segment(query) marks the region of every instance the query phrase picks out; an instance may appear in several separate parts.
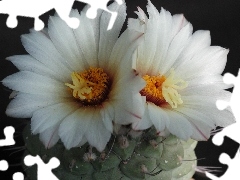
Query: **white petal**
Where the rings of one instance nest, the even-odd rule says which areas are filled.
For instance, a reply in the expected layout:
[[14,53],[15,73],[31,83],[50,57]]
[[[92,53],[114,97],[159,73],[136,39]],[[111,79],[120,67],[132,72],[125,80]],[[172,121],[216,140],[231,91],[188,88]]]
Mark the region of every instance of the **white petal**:
[[229,50],[221,47],[215,47],[219,49],[219,51],[215,54],[213,58],[209,59],[209,62],[208,62],[204,64],[204,68],[202,73],[205,74],[205,72],[210,72],[207,74],[221,74],[223,71],[225,67],[227,60],[227,56],[229,52]]
[[54,126],[59,125],[66,116],[75,111],[79,108],[75,102],[66,102],[64,103],[60,103],[50,106],[45,107],[34,112],[32,117],[31,120],[31,130],[33,134],[41,133],[47,129]]
[[150,128],[153,124],[149,116],[149,112],[147,103],[145,103],[145,109],[143,117],[139,120],[132,123],[132,128],[135,130],[144,130]]
[[199,31],[195,31],[191,37],[190,37],[188,42],[186,46],[180,55],[178,59],[173,66],[176,72],[177,75],[179,71],[180,72],[186,70],[186,66],[191,63],[192,63],[192,57],[196,54],[198,53],[205,48],[210,46],[211,42],[210,32],[209,31],[201,30],[197,30]]
[[77,17],[80,21],[81,24],[80,25],[77,29],[73,30],[78,47],[82,52],[84,54],[82,54],[84,58],[85,64],[89,66],[90,67],[97,67],[98,65],[97,55],[98,51],[98,39],[95,39],[96,35],[95,34],[95,29],[98,30],[98,35],[99,33],[99,26],[94,27],[92,21],[99,21],[99,17],[97,17],[93,20],[90,19],[86,17],[85,13],[81,12],[81,17],[76,9],[75,11],[72,11],[72,16]]
[[159,15],[157,23],[159,24],[158,35],[158,41],[157,50],[154,59],[155,59],[155,63],[154,66],[151,67],[154,74],[155,73],[159,73],[159,69],[160,65],[165,59],[170,43],[172,40],[172,22],[173,20],[171,14],[167,11],[162,8]]
[[58,133],[58,126],[54,126],[45,130],[41,133],[40,132],[39,138],[43,143],[44,144],[46,149],[48,149],[54,146],[58,141],[60,139]]
[[90,145],[94,147],[99,151],[103,151],[106,146],[106,145],[109,140],[111,136],[111,132],[107,130],[102,120],[100,113],[99,113],[97,109],[96,111],[91,113],[93,113],[92,119],[90,120],[89,121],[89,125],[87,131],[85,131],[85,135]]
[[173,20],[172,18],[172,37],[173,37],[184,27],[188,24],[188,22],[185,18],[183,14],[176,14],[172,16]]
[[144,33],[145,29],[145,26],[141,23],[145,22],[145,20],[141,21],[141,19],[139,22],[139,19],[129,18],[128,21],[128,29],[140,32],[140,33]]
[[194,123],[196,122],[199,123],[197,122],[207,125],[211,129],[215,128],[215,124],[213,120],[203,112],[195,110],[195,109],[183,107],[180,107],[175,110],[175,111],[179,112],[185,116],[186,118]]
[[138,14],[138,19],[129,19],[128,24],[128,28],[135,31],[139,31],[140,33],[144,33],[144,43],[141,43],[138,48],[136,52],[137,56],[136,57],[137,61],[136,64],[136,69],[142,74],[146,74],[148,69],[152,62],[156,51],[158,36],[158,23],[156,23],[158,16],[159,18],[159,13],[155,7],[154,7],[150,1],[148,3],[147,9],[150,17],[148,18],[142,9],[138,7],[139,12],[136,12],[137,16]]
[[61,19],[59,17],[53,16],[55,17],[50,17],[48,27],[48,32],[51,39],[54,45],[71,69],[73,71],[80,71],[84,70],[83,57],[83,56],[77,45],[76,38],[74,34],[72,29]]
[[126,95],[127,97],[128,93],[138,93],[145,87],[146,83],[139,75],[135,74],[133,70],[129,72],[126,72],[125,76],[124,74],[123,76],[124,71],[120,73],[123,75],[115,77],[114,82],[113,80],[112,88],[110,96],[119,99],[125,99],[120,97],[123,97],[125,93],[125,97]]
[[171,119],[169,119],[169,117],[166,111],[165,111],[160,107],[157,106],[152,103],[148,103],[148,106],[149,116],[156,129],[161,132],[162,131],[167,127],[169,126]]
[[119,124],[129,124],[135,121],[136,119],[136,121],[140,120],[144,112],[145,97],[142,97],[139,92],[145,85],[145,83],[143,79],[133,73],[129,77],[129,73],[128,72],[128,76],[125,76],[120,79],[117,82],[112,84],[113,87],[109,95],[111,101],[114,108],[115,113],[115,117],[114,121]]
[[114,109],[111,103],[109,102],[105,102],[101,105],[103,106],[100,110],[102,120],[105,126],[108,131],[113,132],[113,126],[112,122],[114,119]]
[[81,141],[78,145],[77,147],[81,147],[82,146],[86,143],[87,143],[87,140],[85,136],[84,136]]
[[188,41],[188,39],[192,33],[192,31],[193,29],[191,24],[189,22],[187,25],[180,30],[178,34],[174,37],[169,46],[166,57],[164,62],[163,60],[159,67],[159,72],[161,72],[161,74],[164,74],[170,70],[172,66],[175,62],[177,59],[179,55],[182,51],[186,45]]
[[65,61],[54,46],[51,40],[42,33],[36,32],[31,32],[33,33],[22,35],[21,37],[22,43],[27,52],[36,59],[47,67],[49,68],[56,73],[61,77],[65,79],[69,79],[69,75],[71,72],[69,68],[67,68]]
[[89,126],[89,124],[92,120],[93,114],[91,114],[95,111],[92,111],[87,108],[80,108],[65,118],[61,124],[60,125],[58,133],[62,141],[67,149],[78,146],[82,140],[83,137],[85,132],[88,130]]
[[141,97],[141,96],[139,93],[137,94],[129,92],[126,93],[121,95],[121,97],[114,99],[113,98],[114,102],[113,104],[115,112],[115,117],[114,121],[119,124],[129,124],[133,122],[141,120],[142,117],[144,113],[144,109],[145,99]]
[[182,115],[178,113],[171,110],[165,109],[163,110],[168,114],[169,118],[169,126],[167,127],[171,134],[175,135],[180,138],[184,140],[188,140],[192,134],[192,127],[189,121]]
[[124,2],[122,5],[119,5],[115,2],[114,2],[107,8],[111,11],[119,13],[118,14],[113,27],[112,28],[112,29],[107,31],[108,24],[111,17],[111,14],[107,12],[103,12],[101,16],[100,23],[100,34],[99,47],[99,51],[98,55],[99,63],[100,67],[104,67],[108,62],[112,49],[117,40],[118,37],[121,29],[126,17],[126,6]]
[[62,102],[66,102],[67,100],[63,98],[47,96],[19,93],[9,104],[7,108],[6,113],[8,116],[20,118],[28,118],[32,116],[34,111],[35,111],[41,108],[58,103]]
[[59,96],[65,97],[69,97],[72,95],[71,94],[67,92],[67,90],[66,86],[62,83],[53,79],[47,77],[42,75],[37,74],[32,72],[25,71],[21,71],[19,72],[9,76],[2,80],[2,83],[7,87],[13,90],[14,90],[26,93],[35,94],[40,94],[44,95],[55,94]]
[[109,75],[114,77],[113,87],[114,85],[115,81],[116,83],[115,79],[120,79],[126,76],[130,76],[135,75],[135,74],[132,67],[133,62],[132,61],[132,56],[138,45],[142,42],[143,38],[143,34],[134,31],[130,31],[126,30],[120,37],[117,41],[113,48],[108,64],[105,65],[104,68],[106,67],[108,70],[110,74]]
[[59,74],[59,72],[57,73],[53,71],[43,64],[32,57],[33,56],[27,55],[17,55],[9,57],[6,59],[9,60],[21,71],[27,71],[34,72],[34,73],[50,77],[50,78],[59,80],[63,82],[65,82],[70,79],[69,78],[67,79],[62,78]]
[[231,85],[225,84],[223,81],[223,77],[219,74],[215,74],[217,75],[209,75],[205,76],[205,75],[192,78],[186,79],[184,80],[188,82],[188,87],[186,88],[190,89],[189,88],[193,91],[198,91],[193,89],[200,87],[205,87],[207,89],[208,89],[207,86],[211,85],[215,87],[215,89],[219,89],[219,90],[231,88],[233,86]]
[[73,103],[61,103],[45,108],[39,110],[34,113],[31,122],[32,133],[40,133],[40,139],[44,144],[47,149],[50,148],[56,144],[60,138],[58,134],[59,127],[61,123],[65,117],[79,108],[76,104],[75,102]]
[[214,104],[204,107],[201,105],[194,107],[196,109],[201,110],[205,114],[211,118],[215,123],[216,127],[217,126],[225,127],[232,124],[236,122],[235,118],[231,110],[232,109],[226,109],[221,111],[216,108],[215,104]]
[[[211,46],[204,49],[198,53],[194,55],[191,61],[191,67],[189,64],[185,64],[185,70],[183,71],[178,70],[178,74],[179,76],[188,78],[193,77],[204,75],[213,74],[221,74],[225,67],[227,58],[228,50],[220,47]],[[186,69],[187,67],[187,71]]]
[[[146,25],[148,22],[148,18],[144,11],[139,7],[137,7],[138,11],[134,11],[135,13],[136,15],[137,13],[138,19],[129,18],[128,21],[128,29],[130,29],[144,33],[146,29]],[[156,9],[149,0],[148,2],[148,6],[147,4],[148,13],[149,12],[152,14],[150,15],[155,14],[156,16],[156,11],[158,15],[159,13]],[[152,9],[153,11],[152,13],[151,11]]]
[[195,121],[191,121],[192,127],[192,132],[193,132],[191,136],[192,139],[199,141],[205,141],[209,139],[210,137],[212,128],[211,128],[208,126],[202,123]]
[[[102,15],[103,10],[102,9],[98,9],[96,18],[92,19],[87,18],[86,17],[84,21],[83,19],[84,24],[85,24],[85,20],[87,21],[91,23],[92,28],[94,32],[94,35],[96,43],[97,53],[99,49],[98,44],[99,46],[100,26],[100,19]],[[86,13],[91,6],[90,5],[86,5],[81,12],[81,17],[82,15],[82,14],[86,14]],[[79,28],[81,26],[80,24]]]
[[232,109],[227,109],[220,111],[220,112],[219,114],[219,110],[214,108],[216,110],[214,111],[215,110],[212,111],[214,122],[215,120],[216,126],[226,127],[236,122],[236,118],[234,116],[232,111],[230,110]]
[[[143,34],[136,31],[125,30],[117,40],[112,50],[109,60],[109,64],[107,64],[107,66],[109,69],[114,66],[115,67],[119,66],[122,60],[127,59],[123,57],[126,57],[125,53],[129,51],[132,53],[127,53],[131,55],[127,58],[128,63],[129,61],[130,68],[132,64],[130,59],[133,52],[137,47],[138,46],[143,38],[141,38]],[[142,39],[141,40],[137,40],[140,39]],[[125,68],[127,68],[126,66]]]
[[[159,13],[158,11],[149,0],[148,2],[147,9],[149,16],[149,20],[148,20],[145,28],[146,28],[144,36],[144,44],[142,44],[143,48],[138,50],[144,50],[144,55],[142,60],[144,64],[139,64],[139,66],[145,66],[144,70],[145,69],[148,70],[154,59],[157,49],[158,38],[159,34],[158,32],[161,27],[160,28],[160,24],[156,23],[158,19],[159,15]],[[149,72],[139,71],[143,74],[145,74]]]
[[197,95],[202,96],[206,96],[210,97],[211,102],[212,101],[216,101],[217,99],[228,100],[230,98],[231,94],[229,91],[224,90],[220,88],[219,88],[218,84],[214,85],[215,84],[207,84],[209,85],[195,86],[191,86],[186,88],[181,91],[179,91],[182,96],[186,96],[195,97]]
[[[126,107],[126,103],[122,102],[118,102],[117,104],[114,104],[115,117],[114,120],[115,123],[125,125],[133,123],[133,122],[141,120],[141,116],[138,114],[131,111],[133,110],[128,108],[130,107]],[[144,111],[141,112],[141,113],[142,114]]]
[[216,97],[212,96],[195,96],[183,97],[184,105],[186,107],[194,109],[203,113],[210,117],[215,123],[216,126],[220,126],[225,127],[235,122],[235,119],[231,111],[228,109],[221,111],[217,109],[216,104],[216,100],[219,99],[225,100],[228,102],[230,98],[231,93],[229,92],[223,96],[221,96],[217,94]]

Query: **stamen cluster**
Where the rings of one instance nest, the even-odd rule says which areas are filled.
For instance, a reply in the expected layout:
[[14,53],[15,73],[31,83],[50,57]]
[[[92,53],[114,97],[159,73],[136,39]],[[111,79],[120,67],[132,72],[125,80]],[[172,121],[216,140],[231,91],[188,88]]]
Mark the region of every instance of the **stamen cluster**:
[[87,105],[98,105],[106,99],[109,92],[110,86],[110,79],[108,75],[106,74],[102,68],[94,68],[90,67],[89,69],[81,73],[74,72],[71,74],[73,85],[68,83],[64,84],[70,88],[73,94],[73,98],[74,97],[80,100],[82,104]]

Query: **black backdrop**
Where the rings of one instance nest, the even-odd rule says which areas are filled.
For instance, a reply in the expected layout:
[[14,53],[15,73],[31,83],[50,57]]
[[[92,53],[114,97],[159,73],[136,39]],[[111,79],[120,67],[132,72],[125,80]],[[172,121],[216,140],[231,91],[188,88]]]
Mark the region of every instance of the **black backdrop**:
[[[152,2],[159,10],[162,6],[173,14],[183,13],[188,21],[192,23],[195,31],[202,29],[211,31],[212,45],[218,45],[230,49],[230,52],[228,56],[228,61],[224,72],[230,72],[236,76],[240,66],[239,62],[240,56],[240,1],[234,0],[152,0]],[[21,44],[20,35],[30,32],[29,29],[33,27],[34,20],[32,18],[18,17],[18,25],[16,29],[11,29],[6,26],[7,15],[2,14],[0,17],[0,77],[1,81],[4,77],[18,71],[10,62],[5,60],[6,57],[18,54],[26,54],[26,52]],[[206,158],[198,161],[198,166],[215,166],[222,167],[221,172],[217,173],[218,176],[222,175],[226,170],[228,166],[220,164],[218,160],[219,156],[222,152],[226,152],[232,159],[240,145],[229,138],[225,138],[223,145],[219,147],[215,146],[210,140],[206,142],[199,142],[196,151],[198,158]],[[9,102],[9,97],[10,91],[0,84],[0,91],[1,95],[0,100],[0,111],[1,115],[0,120],[0,139],[4,139],[3,131],[4,127],[9,125],[14,126],[16,130],[15,135],[16,145],[10,147],[21,147],[24,145],[21,137],[21,132],[25,124],[28,119],[16,119],[10,118],[5,115],[5,111],[6,107]],[[18,151],[8,147],[0,147],[0,160],[4,159],[8,161],[10,166],[7,171],[0,171],[0,178],[8,179],[12,179],[12,174],[19,171],[23,172],[20,164],[23,151]],[[132,11],[136,11],[138,6],[145,10],[146,8],[147,0],[138,0],[140,1],[127,0],[127,9],[128,17],[137,17]],[[53,15],[55,11],[52,10],[40,17],[47,24],[48,15]],[[80,9],[85,5],[79,2],[75,2],[74,8]],[[196,180],[201,180],[205,177],[196,176]],[[124,29],[127,27],[125,22]]]

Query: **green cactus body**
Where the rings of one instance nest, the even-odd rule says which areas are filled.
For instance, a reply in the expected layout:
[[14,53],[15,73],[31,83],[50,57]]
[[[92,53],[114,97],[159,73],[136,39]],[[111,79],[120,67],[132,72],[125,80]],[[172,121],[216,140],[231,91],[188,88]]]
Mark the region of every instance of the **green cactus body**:
[[[186,142],[179,139],[172,135],[171,135],[166,138],[157,136],[153,127],[135,136],[130,133],[131,130],[124,126],[125,130],[117,135],[113,135],[107,146],[103,152],[97,152],[96,149],[90,147],[87,143],[81,147],[71,148],[70,150],[66,150],[60,141],[53,147],[47,150],[40,141],[38,135],[32,135],[30,131],[30,125],[27,125],[23,134],[26,146],[24,157],[29,154],[34,156],[39,155],[46,164],[53,157],[57,157],[60,161],[60,166],[52,171],[60,180],[119,180],[141,180],[145,179],[154,180],[188,180],[194,175],[196,164],[196,158],[194,150],[197,142],[191,139]],[[27,167],[23,164],[28,179],[33,180],[37,180],[37,169],[36,165],[29,167]]]

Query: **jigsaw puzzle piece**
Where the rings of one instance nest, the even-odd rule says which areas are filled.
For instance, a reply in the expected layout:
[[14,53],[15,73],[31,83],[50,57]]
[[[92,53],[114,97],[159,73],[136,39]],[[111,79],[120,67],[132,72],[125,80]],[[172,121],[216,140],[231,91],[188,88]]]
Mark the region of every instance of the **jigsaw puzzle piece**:
[[240,103],[239,99],[240,89],[240,69],[237,77],[229,73],[224,74],[223,78],[223,82],[227,84],[233,84],[234,86],[230,101],[228,102],[222,100],[218,100],[216,103],[216,105],[219,110],[223,110],[227,108],[229,106],[231,109],[234,116],[237,122],[226,127],[220,132],[215,135],[212,140],[214,144],[218,145],[218,146],[222,144],[224,139],[224,136],[227,136],[240,144],[240,136],[239,132],[240,126],[240,114],[239,107]]
[[235,123],[226,127],[221,131],[213,136],[212,141],[214,144],[218,146],[222,145],[222,144],[224,140],[224,136],[226,136],[230,138],[236,142],[240,144],[240,133],[238,133],[240,129],[240,125],[239,123]]
[[228,102],[222,100],[218,100],[216,103],[218,109],[221,110],[222,110],[230,106],[232,111],[234,115],[236,120],[240,119],[240,115],[239,108],[240,103],[238,99],[239,99],[240,89],[240,70],[239,68],[238,76],[234,76],[233,74],[229,73],[225,73],[223,77],[223,81],[225,84],[234,85],[234,88],[231,97],[230,101]]
[[240,179],[239,169],[240,159],[240,150],[239,148],[234,158],[232,160],[229,155],[225,153],[222,153],[219,158],[219,161],[223,164],[224,164],[228,165],[228,169],[224,175],[223,175],[219,178],[210,173],[206,172],[206,176],[213,180],[228,180],[233,178],[234,177],[236,179]]
[[0,163],[0,171],[6,171],[8,169],[8,165],[9,166],[7,161],[5,160],[1,160]]
[[46,178],[49,179],[54,180],[58,180],[58,178],[52,173],[52,169],[56,168],[60,165],[60,161],[57,158],[53,157],[50,160],[46,165],[38,155],[34,157],[35,156],[28,155],[24,158],[24,162],[26,166],[34,166],[32,165],[37,164],[38,168],[37,176],[38,176],[37,180],[45,180]]
[[13,174],[13,180],[24,180],[24,176],[21,172],[17,172]]
[[[38,31],[44,29],[44,23],[39,17],[51,9],[55,9],[61,19],[65,21],[70,27],[75,29],[79,26],[80,22],[77,18],[69,16],[74,2],[74,0],[2,0],[0,3],[0,13],[9,14],[6,22],[7,26],[11,28],[15,28],[18,24],[17,16],[31,17],[34,18],[34,29]],[[114,10],[109,10],[107,6],[109,0],[98,0],[100,1],[92,0],[77,0],[77,1],[89,4],[91,6],[86,13],[86,16],[91,19],[94,19],[97,15],[97,9],[101,9],[111,14],[111,16],[107,30],[111,29],[117,17],[117,12],[114,12]],[[123,0],[115,0],[120,6],[123,2]]]
[[56,11],[61,19],[65,21],[69,27],[73,28],[74,29],[78,28],[78,27],[80,23],[79,19],[74,17],[69,17],[74,1],[75,0],[55,0],[56,2],[54,6]]
[[79,21],[78,19],[73,17],[69,17],[74,1],[75,0],[4,0],[0,1],[0,13],[7,14],[9,14],[9,17],[8,17],[6,22],[7,26],[11,28],[15,28],[18,24],[17,16],[29,17],[34,18],[34,29],[38,31],[43,29],[44,28],[44,24],[42,20],[38,18],[40,16],[52,9],[55,9],[59,16],[61,18],[72,28],[77,28],[79,25]]
[[[118,13],[108,9],[107,5],[109,1],[110,0],[100,0],[96,2],[95,0],[76,0],[81,2],[88,3],[90,6],[91,7],[87,10],[86,15],[88,18],[92,19],[96,18],[97,14],[97,10],[100,9],[105,11],[111,14],[111,16],[108,26],[107,30],[110,30],[112,28],[115,21],[117,17]],[[116,1],[119,5],[123,4],[123,1],[121,0],[116,0]]]
[[4,132],[5,138],[6,139],[0,140],[0,146],[7,146],[14,145],[15,143],[15,141],[13,137],[14,135],[15,130],[12,126],[8,126],[4,128]]

